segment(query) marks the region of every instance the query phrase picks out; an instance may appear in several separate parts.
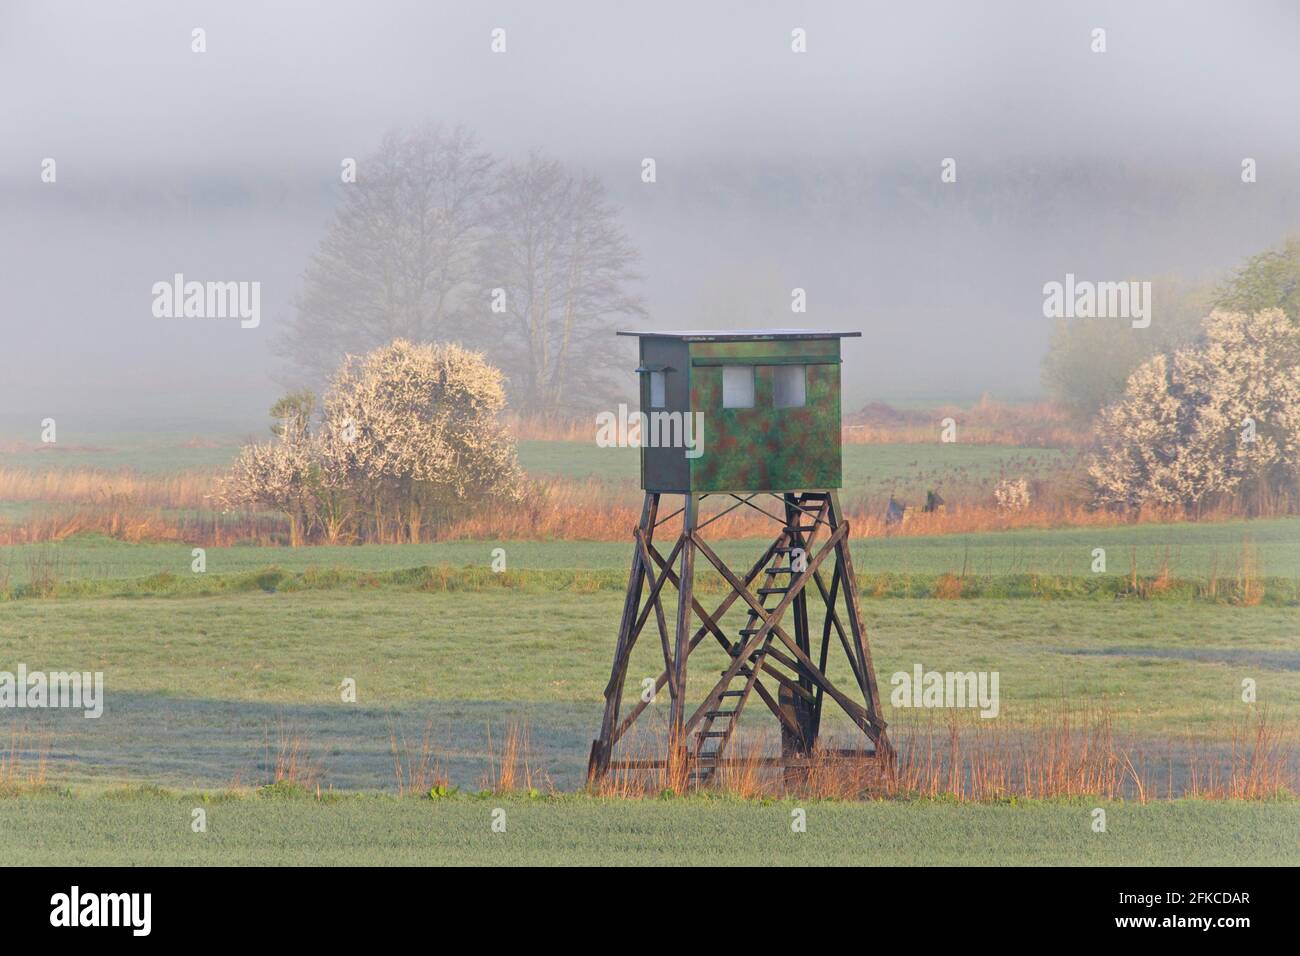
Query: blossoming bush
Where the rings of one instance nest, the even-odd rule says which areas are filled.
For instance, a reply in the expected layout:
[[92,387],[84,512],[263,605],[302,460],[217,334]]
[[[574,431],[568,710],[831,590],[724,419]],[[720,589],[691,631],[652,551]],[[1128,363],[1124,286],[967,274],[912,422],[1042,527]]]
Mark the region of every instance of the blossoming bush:
[[1019,479],[1003,479],[995,486],[994,493],[997,506],[999,511],[1005,513],[1019,513],[1028,509],[1031,497],[1028,480],[1021,478]]
[[1100,413],[1096,425],[1097,439],[1088,470],[1097,504],[1134,509],[1153,504],[1198,513],[1206,506],[1236,502],[1255,512],[1294,509],[1300,487],[1300,329],[1279,309],[1249,314],[1215,311],[1205,319],[1201,344],[1147,360],[1130,375],[1123,398]]
[[323,419],[314,434],[300,415],[291,416],[278,427],[276,440],[243,448],[223,486],[223,499],[230,504],[260,504],[280,511],[289,517],[291,543],[297,544],[312,533],[334,543],[357,533],[375,540],[420,540],[423,531],[458,507],[468,509],[519,498],[522,479],[513,442],[499,418],[506,404],[502,375],[478,354],[455,345],[418,345],[399,339],[364,356],[350,357],[336,374],[323,401]]

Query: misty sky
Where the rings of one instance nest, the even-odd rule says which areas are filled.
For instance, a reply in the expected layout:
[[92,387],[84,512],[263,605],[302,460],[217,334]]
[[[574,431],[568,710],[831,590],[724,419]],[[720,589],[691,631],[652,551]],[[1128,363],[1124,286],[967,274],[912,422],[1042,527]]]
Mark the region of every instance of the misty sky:
[[[283,324],[337,196],[340,159],[370,153],[385,130],[429,120],[470,125],[490,151],[510,159],[536,148],[601,175],[641,253],[649,324],[665,328],[778,325],[862,330],[846,351],[846,400],[1035,396],[1051,322],[1042,316],[1042,285],[1070,273],[1097,280],[1217,277],[1245,257],[1276,244],[1300,222],[1300,84],[1296,77],[1300,6],[1282,3],[649,3],[167,3],[4,3],[0,9],[0,424],[8,434],[56,415],[62,439],[84,427],[260,428],[278,388],[269,344]],[[154,318],[150,287],[178,272],[196,278],[262,282],[262,323]],[[809,313],[792,317],[788,298],[794,286],[807,288]],[[958,159],[958,183],[939,184],[940,160]],[[1257,159],[1259,182],[1240,183],[1241,158]],[[790,53],[791,28],[807,29],[808,53]],[[658,183],[639,182],[643,156],[657,159]],[[507,54],[489,52],[492,28],[507,29]],[[40,182],[42,158],[57,159],[58,183]],[[207,53],[190,52],[192,28],[207,29]],[[1090,52],[1092,28],[1107,29],[1107,53]]]

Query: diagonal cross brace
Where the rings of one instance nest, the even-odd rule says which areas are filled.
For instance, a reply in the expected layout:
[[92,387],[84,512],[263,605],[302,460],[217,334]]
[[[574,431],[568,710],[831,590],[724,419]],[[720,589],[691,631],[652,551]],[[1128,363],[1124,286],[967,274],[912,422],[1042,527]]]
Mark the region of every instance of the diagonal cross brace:
[[[660,594],[647,543],[639,527],[635,532],[635,538],[639,548],[644,568],[644,572],[648,577],[651,587],[652,598],[665,666],[671,673],[672,661],[665,615]],[[680,690],[670,679],[670,692],[674,697],[679,694]]]
[[[652,588],[647,602],[642,609],[630,633],[627,645],[623,650],[624,655],[630,657],[631,651],[667,579],[666,577],[661,577]],[[679,537],[667,560],[671,562],[686,542],[684,537]],[[616,679],[612,676],[604,691],[606,698],[615,691]]]
[[688,733],[708,710],[715,709],[721,698],[721,693],[744,665],[745,661],[771,633],[775,633],[810,670],[810,675],[817,679],[820,674],[779,625],[779,621],[796,596],[827,556],[833,552],[835,543],[844,535],[846,529],[838,529],[830,538],[801,574],[791,584],[788,591],[770,612],[750,592],[747,584],[741,582],[709,546],[696,536],[695,543],[705,557],[729,583],[737,595],[746,601],[762,624],[759,629],[744,642],[740,652],[712,691],[686,724]]
[[883,721],[837,689],[779,625],[780,618],[823,561],[848,533],[848,523],[841,523],[803,573],[796,580],[777,607],[769,613],[708,546],[697,538],[694,543],[765,623],[746,645],[741,654],[687,725],[688,732],[707,709],[713,709],[720,697],[720,690],[733,678],[756,643],[772,632],[781,640],[800,663],[807,675],[841,706],[868,735],[874,737],[885,730]]
[[[696,631],[689,644],[692,651],[709,632],[729,644],[715,621],[722,617],[740,595],[733,590],[718,606],[710,616],[696,598],[692,597],[692,604],[696,612],[705,623]],[[746,586],[761,574],[776,552],[788,539],[788,534],[784,532],[772,542],[745,576]],[[612,748],[636,719],[649,705],[648,701],[640,700],[612,732],[608,746]],[[664,573],[657,583],[661,586],[670,579],[676,585],[676,576],[671,567],[671,562],[681,544],[680,540],[667,559],[662,558],[653,544],[649,544],[649,552]],[[668,670],[658,676],[654,689],[656,693],[665,686],[669,678]]]

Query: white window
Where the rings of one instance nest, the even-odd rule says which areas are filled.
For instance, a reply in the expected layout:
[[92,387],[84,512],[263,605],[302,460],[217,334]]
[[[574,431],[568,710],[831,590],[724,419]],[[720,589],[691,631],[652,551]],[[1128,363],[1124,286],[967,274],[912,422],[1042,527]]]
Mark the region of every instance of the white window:
[[806,365],[781,365],[774,367],[774,405],[779,408],[800,407],[806,405]]
[[664,371],[650,371],[649,376],[649,382],[650,398],[649,403],[651,408],[664,408],[666,404],[665,388],[666,388]]
[[736,366],[723,366],[723,408],[750,408],[754,406],[755,399],[754,376],[754,365],[740,365]]

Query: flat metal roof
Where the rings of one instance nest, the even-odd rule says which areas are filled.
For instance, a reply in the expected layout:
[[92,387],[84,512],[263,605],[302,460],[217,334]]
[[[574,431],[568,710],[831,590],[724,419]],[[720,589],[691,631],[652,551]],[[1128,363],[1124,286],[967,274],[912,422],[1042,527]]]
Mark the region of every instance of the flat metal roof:
[[623,336],[666,338],[688,341],[750,341],[836,339],[847,337],[860,337],[862,333],[858,331],[845,331],[802,329],[736,329],[732,330],[683,330],[671,331],[649,330],[621,330],[616,333]]

